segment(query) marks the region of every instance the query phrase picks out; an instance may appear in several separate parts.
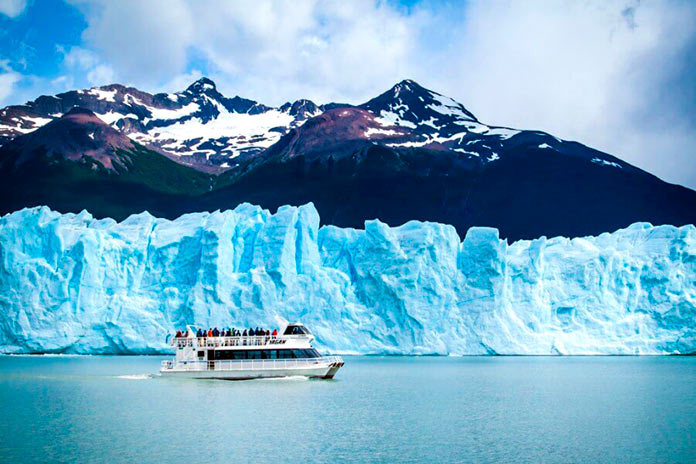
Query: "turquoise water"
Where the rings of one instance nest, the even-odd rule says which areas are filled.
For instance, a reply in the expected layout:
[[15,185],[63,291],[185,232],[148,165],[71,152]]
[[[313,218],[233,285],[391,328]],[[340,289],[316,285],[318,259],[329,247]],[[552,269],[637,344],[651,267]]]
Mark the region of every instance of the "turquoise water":
[[410,358],[350,357],[334,381],[290,379],[236,382],[172,379],[155,377],[161,357],[0,357],[0,462],[274,462],[680,462],[696,462],[696,357],[540,357]]

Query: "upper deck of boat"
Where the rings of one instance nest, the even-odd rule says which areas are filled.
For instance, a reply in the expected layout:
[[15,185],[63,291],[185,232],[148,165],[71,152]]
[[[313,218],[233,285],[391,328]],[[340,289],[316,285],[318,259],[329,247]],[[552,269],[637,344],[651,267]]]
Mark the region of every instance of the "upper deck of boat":
[[179,349],[188,348],[207,348],[230,349],[246,349],[264,347],[275,347],[288,344],[295,346],[298,345],[309,345],[313,338],[312,334],[301,324],[297,323],[288,325],[285,329],[283,335],[243,335],[227,336],[223,335],[215,336],[197,336],[190,326],[184,335],[172,337],[171,345]]
[[283,345],[291,341],[296,341],[299,339],[309,340],[308,336],[267,336],[240,336],[196,337],[176,337],[172,339],[172,346],[179,348],[184,348],[188,347],[195,348],[245,348]]

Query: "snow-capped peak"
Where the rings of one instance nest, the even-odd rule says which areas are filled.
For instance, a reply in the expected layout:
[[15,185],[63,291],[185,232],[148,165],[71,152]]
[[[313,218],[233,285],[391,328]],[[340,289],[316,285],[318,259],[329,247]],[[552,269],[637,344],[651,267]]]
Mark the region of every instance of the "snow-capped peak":
[[301,99],[294,102],[288,102],[282,105],[279,110],[292,116],[299,120],[304,120],[318,115],[322,113],[322,109],[310,100],[305,99]]
[[206,93],[210,91],[217,91],[215,82],[210,79],[206,77],[202,77],[191,84],[186,90],[186,92],[191,93]]
[[406,79],[396,84],[392,87],[391,91],[394,97],[398,97],[402,92],[417,92],[428,91],[422,87],[416,82],[410,79]]
[[386,92],[360,106],[376,114],[385,120],[397,125],[409,128],[423,134],[448,136],[461,131],[464,123],[478,123],[477,119],[464,106],[452,99],[427,89],[410,79],[406,79],[396,84]]

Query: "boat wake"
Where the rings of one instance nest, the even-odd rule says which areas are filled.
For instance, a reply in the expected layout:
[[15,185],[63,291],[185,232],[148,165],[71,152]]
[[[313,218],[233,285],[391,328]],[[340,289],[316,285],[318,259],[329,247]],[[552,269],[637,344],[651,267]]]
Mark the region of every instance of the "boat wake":
[[153,378],[153,375],[149,374],[132,374],[128,375],[123,375],[115,376],[115,377],[120,379],[135,380],[144,380]]

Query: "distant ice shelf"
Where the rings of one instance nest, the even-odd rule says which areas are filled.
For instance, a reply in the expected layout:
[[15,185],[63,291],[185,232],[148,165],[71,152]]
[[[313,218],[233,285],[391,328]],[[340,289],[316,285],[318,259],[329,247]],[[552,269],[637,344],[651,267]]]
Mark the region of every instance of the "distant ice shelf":
[[273,326],[275,315],[307,323],[326,352],[409,354],[653,354],[696,352],[696,228],[636,224],[622,230],[586,238],[544,238],[507,244],[492,228],[471,228],[462,242],[452,226],[414,221],[392,228],[377,220],[366,222],[364,231],[323,225],[313,205],[280,208],[276,214],[246,203],[231,211],[189,214],[171,222],[142,213],[119,223],[110,219],[96,220],[89,213],[61,214],[42,207],[21,210],[0,218],[0,351],[8,353],[153,353],[169,351],[165,335],[193,321],[205,326]]

